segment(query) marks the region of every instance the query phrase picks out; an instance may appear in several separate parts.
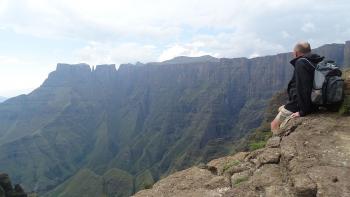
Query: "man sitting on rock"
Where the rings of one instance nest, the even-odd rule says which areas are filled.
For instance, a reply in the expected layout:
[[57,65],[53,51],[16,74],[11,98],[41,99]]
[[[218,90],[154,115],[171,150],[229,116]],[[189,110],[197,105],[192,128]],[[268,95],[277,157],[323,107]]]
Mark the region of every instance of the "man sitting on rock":
[[290,61],[291,65],[294,67],[294,71],[293,76],[288,85],[287,89],[289,100],[286,105],[281,106],[278,110],[279,112],[275,119],[271,123],[271,130],[274,134],[281,127],[282,127],[292,118],[304,116],[314,111],[316,108],[311,101],[311,94],[313,85],[314,75],[315,70],[313,66],[315,66],[325,58],[311,52],[311,48],[309,42],[301,42],[296,44],[294,48],[293,55],[294,59]]

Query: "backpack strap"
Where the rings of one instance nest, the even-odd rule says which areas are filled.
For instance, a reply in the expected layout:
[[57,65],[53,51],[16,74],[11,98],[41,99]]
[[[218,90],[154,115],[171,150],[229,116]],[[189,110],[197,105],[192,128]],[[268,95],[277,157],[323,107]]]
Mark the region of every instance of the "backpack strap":
[[306,58],[299,58],[305,60],[310,64],[308,65],[311,65],[315,70],[316,68],[313,63],[312,63]]

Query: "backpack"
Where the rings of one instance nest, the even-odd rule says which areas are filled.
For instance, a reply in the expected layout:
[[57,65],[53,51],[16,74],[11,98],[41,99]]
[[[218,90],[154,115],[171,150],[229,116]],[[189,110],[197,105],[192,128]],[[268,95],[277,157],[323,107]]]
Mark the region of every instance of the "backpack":
[[303,58],[312,66],[315,68],[313,86],[311,94],[311,100],[313,104],[320,106],[330,106],[340,104],[344,99],[344,80],[340,77],[342,76],[342,72],[339,68],[334,61],[329,60],[323,61],[319,63],[315,66],[310,61],[305,58]]

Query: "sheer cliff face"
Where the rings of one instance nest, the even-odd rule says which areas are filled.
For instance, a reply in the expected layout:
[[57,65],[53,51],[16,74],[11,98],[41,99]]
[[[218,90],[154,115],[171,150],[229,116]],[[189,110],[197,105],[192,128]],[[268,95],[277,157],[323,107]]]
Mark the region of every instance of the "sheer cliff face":
[[350,41],[347,41],[344,48],[344,66],[347,66],[345,67],[350,68]]
[[[252,129],[260,125],[266,101],[277,91],[285,87],[291,75],[292,69],[288,62],[291,58],[289,53],[251,59],[241,58],[232,59],[198,58],[180,58],[162,63],[156,63],[132,65],[122,65],[117,71],[114,65],[100,65],[93,69],[85,64],[71,65],[58,63],[57,68],[39,88],[29,94],[10,99],[0,105],[0,169],[10,174],[16,182],[22,183],[26,189],[42,192],[50,190],[70,177],[77,182],[75,175],[95,174],[101,178],[111,169],[124,177],[133,177],[134,187],[126,187],[130,190],[122,193],[126,194],[142,188],[170,172],[184,168],[201,161],[207,161],[226,154],[234,148],[234,142]],[[344,62],[348,45],[327,45],[320,48],[318,52],[339,62]],[[65,191],[62,185],[56,192]],[[77,173],[81,168],[88,169],[83,172]]]

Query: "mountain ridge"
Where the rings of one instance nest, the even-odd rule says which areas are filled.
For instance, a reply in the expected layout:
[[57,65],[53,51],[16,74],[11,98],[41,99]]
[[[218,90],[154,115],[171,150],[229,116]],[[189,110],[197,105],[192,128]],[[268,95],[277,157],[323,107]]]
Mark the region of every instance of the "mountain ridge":
[[[122,170],[132,176],[135,187],[121,193],[134,192],[149,186],[155,181],[171,173],[191,166],[196,163],[209,161],[236,151],[236,142],[249,131],[259,126],[263,118],[263,111],[272,95],[284,88],[290,77],[292,69],[287,65],[290,58],[290,52],[276,55],[249,59],[247,58],[222,59],[212,62],[196,62],[169,64],[121,65],[117,70],[114,65],[101,65],[93,68],[86,64],[71,65],[67,64],[58,64],[56,71],[52,72],[42,85],[31,93],[10,99],[0,105],[0,156],[2,160],[0,168],[9,173],[16,182],[22,183],[26,190],[44,193],[59,187],[63,183],[76,175],[80,169],[85,169],[101,176],[110,169]],[[331,45],[315,50],[339,62],[346,62],[348,57],[344,51],[350,43],[338,45]]]

